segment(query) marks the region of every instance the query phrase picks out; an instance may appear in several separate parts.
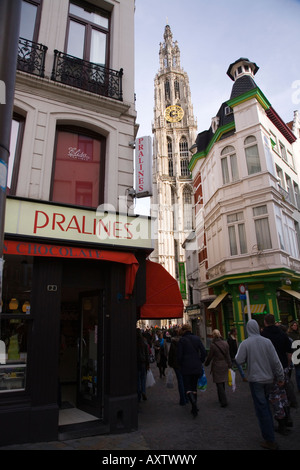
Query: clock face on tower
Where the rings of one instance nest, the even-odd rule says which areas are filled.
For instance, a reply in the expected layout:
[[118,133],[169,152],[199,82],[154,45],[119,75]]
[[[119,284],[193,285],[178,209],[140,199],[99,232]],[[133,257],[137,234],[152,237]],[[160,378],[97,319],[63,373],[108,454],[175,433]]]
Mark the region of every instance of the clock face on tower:
[[165,110],[165,119],[169,122],[177,122],[181,121],[184,115],[184,112],[180,105],[171,105],[173,106],[168,106]]

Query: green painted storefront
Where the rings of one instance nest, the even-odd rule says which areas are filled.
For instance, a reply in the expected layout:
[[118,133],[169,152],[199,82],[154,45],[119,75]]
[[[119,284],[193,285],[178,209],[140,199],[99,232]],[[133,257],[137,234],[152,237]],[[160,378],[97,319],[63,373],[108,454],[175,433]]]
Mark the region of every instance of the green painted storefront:
[[[208,283],[209,287],[213,288],[216,298],[214,302],[207,307],[209,322],[213,323],[213,327],[220,329],[224,337],[226,337],[231,327],[236,326],[239,340],[245,339],[245,327],[249,317],[248,312],[247,299],[246,295],[240,294],[242,290],[240,286],[245,286],[248,291],[251,314],[251,318],[256,319],[261,327],[263,327],[263,319],[266,313],[274,314],[276,322],[280,322],[287,326],[293,320],[300,320],[300,274],[290,270],[282,268],[283,269],[268,270],[221,277]],[[213,322],[210,320],[213,315]]]

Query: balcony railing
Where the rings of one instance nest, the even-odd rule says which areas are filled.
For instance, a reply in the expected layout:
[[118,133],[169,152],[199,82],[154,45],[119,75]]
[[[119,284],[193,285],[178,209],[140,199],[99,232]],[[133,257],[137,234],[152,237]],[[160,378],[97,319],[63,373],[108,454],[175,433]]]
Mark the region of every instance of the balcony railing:
[[45,65],[45,59],[46,53],[48,48],[41,44],[33,42],[23,38],[19,38],[18,54],[17,63],[17,69],[31,74],[41,76],[39,77],[44,77]]
[[55,55],[51,78],[53,80],[100,95],[123,101],[122,84],[123,69],[116,71],[97,64],[86,61],[55,50],[54,53]]

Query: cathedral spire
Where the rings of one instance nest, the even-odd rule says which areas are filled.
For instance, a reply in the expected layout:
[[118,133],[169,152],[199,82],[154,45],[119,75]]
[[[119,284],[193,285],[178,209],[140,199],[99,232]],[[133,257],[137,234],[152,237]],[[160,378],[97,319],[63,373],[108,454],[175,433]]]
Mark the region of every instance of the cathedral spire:
[[164,43],[160,43],[160,49],[159,53],[160,59],[160,71],[167,70],[172,70],[170,69],[179,70],[180,68],[180,52],[177,41],[173,42],[173,35],[170,27],[168,24],[165,26],[164,37]]

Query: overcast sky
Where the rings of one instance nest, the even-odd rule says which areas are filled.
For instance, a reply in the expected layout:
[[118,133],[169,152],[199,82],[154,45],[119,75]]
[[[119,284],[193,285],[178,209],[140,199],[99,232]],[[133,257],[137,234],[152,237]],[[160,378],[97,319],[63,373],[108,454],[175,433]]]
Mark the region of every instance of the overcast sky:
[[154,92],[154,78],[159,69],[159,46],[163,39],[165,25],[169,23],[173,36],[173,41],[178,41],[182,67],[189,77],[194,114],[197,120],[198,132],[208,129],[221,104],[229,98],[233,83],[226,73],[230,64],[241,57],[246,57],[257,64],[259,69],[255,77],[256,83],[277,112],[285,122],[291,121],[295,110],[300,108],[300,0],[234,0],[136,0],[135,25],[135,82],[137,121],[141,125],[137,136],[152,135],[151,124],[153,120]]

